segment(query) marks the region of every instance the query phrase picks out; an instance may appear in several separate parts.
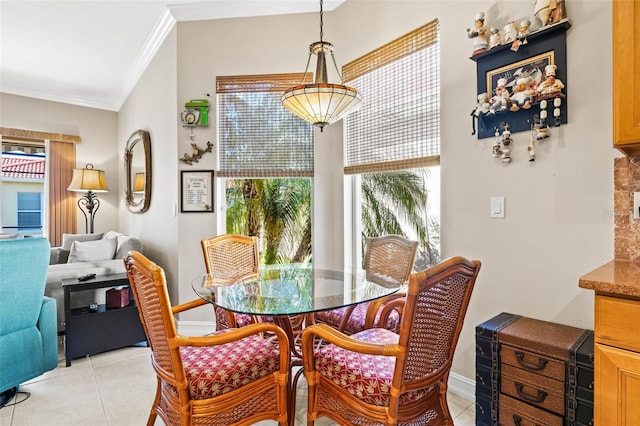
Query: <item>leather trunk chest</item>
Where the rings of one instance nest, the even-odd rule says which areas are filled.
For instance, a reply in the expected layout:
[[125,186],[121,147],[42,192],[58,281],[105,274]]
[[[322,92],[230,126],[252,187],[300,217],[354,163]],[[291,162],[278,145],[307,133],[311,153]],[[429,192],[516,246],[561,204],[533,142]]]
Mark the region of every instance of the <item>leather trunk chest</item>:
[[508,426],[543,425],[589,425],[593,417],[593,335],[592,331],[506,313],[502,313],[476,327],[476,424],[481,426],[496,425]]

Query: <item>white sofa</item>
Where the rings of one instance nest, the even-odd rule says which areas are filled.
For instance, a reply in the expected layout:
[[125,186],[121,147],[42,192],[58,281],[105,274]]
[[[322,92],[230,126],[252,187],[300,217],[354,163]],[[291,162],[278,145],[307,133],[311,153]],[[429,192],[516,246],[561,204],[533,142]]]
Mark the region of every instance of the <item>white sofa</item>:
[[[45,295],[56,299],[58,331],[62,332],[65,328],[63,279],[76,278],[88,274],[105,275],[125,272],[123,257],[131,250],[143,251],[143,243],[137,238],[112,231],[104,233],[92,234],[63,234],[63,242],[61,247],[51,247],[50,259],[45,290]],[[86,307],[93,302],[100,304],[105,300],[105,289],[74,293],[71,303],[72,307]]]

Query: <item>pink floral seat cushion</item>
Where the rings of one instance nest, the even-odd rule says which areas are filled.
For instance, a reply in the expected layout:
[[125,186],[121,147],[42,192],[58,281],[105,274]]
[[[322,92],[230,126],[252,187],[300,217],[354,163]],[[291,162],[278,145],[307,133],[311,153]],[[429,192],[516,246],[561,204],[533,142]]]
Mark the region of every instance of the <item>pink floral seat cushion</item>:
[[[364,329],[367,311],[370,303],[366,303],[360,304],[355,307],[345,325],[345,332],[352,334],[360,332]],[[400,316],[396,310],[392,310],[388,318],[386,326],[384,328],[391,330],[395,330],[399,324]],[[379,321],[381,312],[380,308],[376,314],[376,318],[374,323],[374,327],[379,327]]]
[[[324,376],[347,391],[355,397],[367,403],[379,406],[388,406],[390,391],[395,365],[395,358],[387,356],[369,355],[349,351],[332,344],[328,344],[315,353],[315,361],[317,370]],[[388,330],[380,328],[372,328],[350,336],[361,341],[377,344],[398,344],[398,335]],[[417,401],[425,396],[428,390],[424,389],[405,393],[400,398],[400,404],[403,405]]]
[[[226,393],[274,372],[279,369],[279,352],[275,345],[260,336],[254,335],[234,342],[212,347],[196,347],[190,346],[180,347],[180,353],[189,387],[190,394],[192,399],[206,399]],[[215,334],[228,332],[230,330],[222,330]]]
[[[367,310],[370,303],[368,302],[356,305],[345,325],[344,331],[349,334],[357,333],[364,330]],[[346,313],[347,307],[343,307],[327,311],[323,311],[315,313],[315,318],[320,321],[331,325],[335,327],[339,326],[343,318]],[[387,321],[386,328],[390,330],[395,330],[399,323],[400,317],[397,311],[393,310],[390,314]],[[378,310],[375,322],[374,327],[378,327],[381,310]]]
[[314,317],[315,319],[325,323],[327,323],[335,327],[339,326],[343,318],[346,313],[347,307],[340,308],[324,311],[315,312]]
[[[255,322],[253,316],[246,314],[232,313],[235,317],[237,327],[241,327],[249,324],[253,324]],[[215,308],[216,316],[216,320],[219,324],[223,324],[227,328],[229,326],[226,315],[226,311],[221,308],[217,307]]]

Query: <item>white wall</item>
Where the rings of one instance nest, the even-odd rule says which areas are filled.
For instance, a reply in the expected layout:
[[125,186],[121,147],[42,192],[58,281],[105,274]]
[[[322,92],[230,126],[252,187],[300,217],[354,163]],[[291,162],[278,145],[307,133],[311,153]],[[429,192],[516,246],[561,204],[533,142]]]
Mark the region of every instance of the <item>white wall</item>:
[[[176,135],[178,124],[178,113],[176,109],[176,84],[177,78],[176,57],[176,31],[174,27],[118,113],[118,147],[120,170],[120,220],[122,231],[139,237],[144,243],[144,254],[164,268],[166,273],[170,296],[174,304],[178,303],[179,297],[177,292],[178,248],[180,235],[178,231],[178,218],[172,214],[178,202],[178,170],[177,163],[178,153]],[[131,134],[138,129],[148,131],[151,139],[152,181],[151,201],[148,211],[140,214],[129,213],[124,203],[124,151],[126,142]]]
[[[95,216],[95,233],[118,229],[118,214],[120,194],[119,185],[121,166],[118,161],[121,156],[118,149],[117,113],[98,109],[76,106],[62,103],[0,93],[0,126],[14,128],[80,136],[81,142],[76,145],[76,167],[81,168],[91,162],[96,169],[104,170],[110,192],[97,194],[101,204]],[[85,218],[78,210],[77,219],[77,232],[85,233]]]

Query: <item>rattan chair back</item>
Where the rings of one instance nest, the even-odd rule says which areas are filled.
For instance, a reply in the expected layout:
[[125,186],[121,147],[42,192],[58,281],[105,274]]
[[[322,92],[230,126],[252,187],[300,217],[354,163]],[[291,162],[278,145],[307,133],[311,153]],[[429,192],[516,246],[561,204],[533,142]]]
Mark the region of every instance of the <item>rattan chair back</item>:
[[258,241],[257,237],[253,237],[235,234],[224,234],[214,237],[201,240],[201,244],[205,261],[207,273],[214,275],[217,278],[234,282],[244,278],[257,277],[259,264],[258,249]]
[[389,279],[398,283],[403,283],[407,282],[412,271],[417,250],[419,245],[418,241],[413,241],[399,235],[384,235],[384,236],[368,238],[365,243],[365,249],[364,268],[367,274],[367,280],[374,281],[381,279]]
[[403,316],[400,323],[399,345],[407,348],[406,362],[400,360],[397,372],[402,371],[402,375],[395,378],[396,383],[410,387],[431,376],[446,373],[450,369],[454,353],[480,266],[480,261],[469,261],[459,256],[447,260],[436,266],[412,275],[407,293]]
[[[163,269],[138,252],[132,251],[125,259],[125,264],[130,283],[138,308],[139,314],[151,349],[154,366],[159,371],[178,389],[186,390],[186,381],[179,353],[177,347],[171,347],[170,342],[176,337],[177,332],[170,306],[170,299],[167,291],[165,274]],[[186,393],[181,397],[187,397]]]

